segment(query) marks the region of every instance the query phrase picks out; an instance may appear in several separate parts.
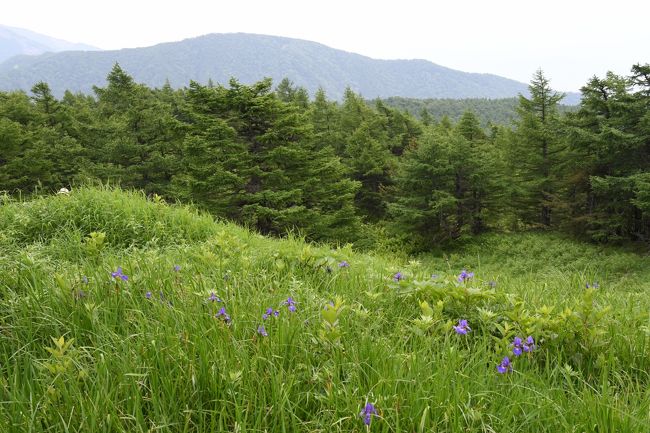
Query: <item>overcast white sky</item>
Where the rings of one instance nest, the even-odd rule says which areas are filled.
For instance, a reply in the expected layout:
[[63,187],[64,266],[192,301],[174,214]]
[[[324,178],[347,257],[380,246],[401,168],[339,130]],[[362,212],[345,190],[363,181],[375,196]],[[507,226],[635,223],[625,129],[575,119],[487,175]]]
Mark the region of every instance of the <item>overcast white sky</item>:
[[557,90],[577,90],[593,75],[602,75],[609,70],[625,75],[633,63],[650,63],[650,0],[580,0],[484,0],[421,0],[368,1],[338,0],[204,0],[153,1],[125,0],[100,1],[86,0],[5,0],[0,9],[0,24],[19,27],[74,42],[82,42],[105,49],[145,46],[212,33],[243,32],[284,36],[316,41],[332,47],[381,59],[418,58],[463,71],[492,73],[527,82],[535,70],[541,66]]

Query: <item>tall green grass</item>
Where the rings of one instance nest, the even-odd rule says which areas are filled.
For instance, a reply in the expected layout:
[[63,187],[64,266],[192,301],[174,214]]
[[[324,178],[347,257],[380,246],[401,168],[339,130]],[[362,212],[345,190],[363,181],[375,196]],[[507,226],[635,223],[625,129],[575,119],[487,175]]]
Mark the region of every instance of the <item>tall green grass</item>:
[[[647,258],[630,252],[601,248],[541,234],[486,236],[456,249],[410,261],[384,253],[366,254],[304,243],[301,239],[272,240],[185,208],[148,200],[140,194],[108,189],[85,188],[71,194],[3,204],[0,213],[0,432],[195,432],[218,431],[257,432],[364,432],[650,432],[650,303]],[[538,349],[519,358],[512,356],[511,337],[535,335]],[[367,428],[359,414],[366,402],[374,403],[379,413]],[[515,371],[501,376],[495,367],[509,353]],[[468,319],[472,332],[459,336],[452,328],[460,318]],[[475,279],[459,285],[455,278],[463,267],[475,272]],[[110,275],[120,266],[129,281],[115,281]],[[281,311],[278,317],[261,319],[268,307]],[[229,324],[215,314],[223,307],[232,319]],[[297,301],[292,314],[285,303],[289,296]],[[597,281],[600,288],[588,292],[584,284]],[[406,278],[396,283],[391,277],[399,270]],[[256,332],[264,324],[268,337]],[[209,300],[213,292],[222,302]],[[345,259],[351,266],[338,267]]]

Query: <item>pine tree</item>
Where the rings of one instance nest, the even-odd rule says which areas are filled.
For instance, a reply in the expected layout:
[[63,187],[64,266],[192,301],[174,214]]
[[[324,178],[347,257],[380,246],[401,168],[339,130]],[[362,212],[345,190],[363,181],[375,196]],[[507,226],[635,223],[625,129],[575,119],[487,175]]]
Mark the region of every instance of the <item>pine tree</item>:
[[82,149],[77,141],[67,133],[68,126],[63,123],[66,118],[59,102],[53,96],[47,84],[42,82],[33,87],[33,97],[29,98],[21,92],[0,95],[0,142],[3,147],[0,158],[0,190],[15,191],[19,190],[25,193],[31,193],[40,188],[51,191],[66,186],[70,186],[80,169],[81,154]]
[[358,214],[369,222],[377,222],[386,216],[387,200],[383,191],[392,184],[391,176],[395,166],[396,158],[391,152],[387,124],[387,118],[372,110],[361,97],[348,88],[345,93],[341,111],[340,127],[344,145],[341,154],[343,162],[349,169],[350,177],[354,180],[360,182],[361,187],[356,195],[355,202]]
[[560,136],[560,124],[558,104],[565,95],[551,90],[549,81],[539,69],[534,75],[529,87],[530,99],[520,95],[517,111],[516,132],[510,154],[514,170],[513,175],[515,186],[512,199],[523,221],[530,224],[552,225],[552,210],[557,192],[557,170],[563,146]]
[[392,200],[389,206],[392,219],[392,226],[419,249],[429,249],[441,242],[450,239],[457,230],[454,218],[457,202],[454,196],[454,169],[449,165],[448,150],[450,146],[450,136],[433,131],[427,131],[421,138],[417,145],[407,148],[397,167],[395,178],[395,185],[391,188]]
[[647,205],[649,185],[648,172],[650,168],[650,103],[648,77],[650,66],[634,65],[631,77],[622,77],[610,72],[603,78],[594,77],[581,89],[583,96],[579,111],[569,116],[568,123],[570,150],[567,167],[567,206],[570,211],[570,229],[579,234],[586,234],[594,240],[650,239],[650,216]]
[[97,143],[90,151],[90,159],[95,162],[90,168],[90,174],[106,180],[115,180],[125,187],[141,189],[149,193],[155,193],[167,196],[172,196],[171,180],[179,168],[178,159],[183,133],[181,125],[173,115],[172,107],[156,97],[155,93],[145,86],[138,84],[116,63],[107,78],[106,88],[94,87],[98,100],[97,113],[98,117],[96,136]]
[[247,179],[246,171],[250,165],[250,159],[245,144],[238,140],[236,131],[220,116],[224,113],[223,103],[224,93],[222,88],[202,86],[195,82],[191,82],[187,95],[187,112],[188,131],[184,139],[182,165],[186,169],[175,176],[175,183],[178,187],[177,191],[187,200],[194,201],[218,216],[241,221],[241,206],[245,203],[242,196]]
[[[265,80],[248,86],[231,79],[229,88],[218,86],[211,89],[192,84],[189,94],[192,116],[191,133],[186,141],[187,163],[190,168],[186,185],[203,191],[212,209],[258,229],[263,233],[281,235],[292,229],[299,229],[311,239],[326,239],[351,240],[355,237],[359,218],[355,217],[352,199],[358,186],[344,176],[344,168],[330,146],[319,144],[305,114],[296,104],[283,102],[271,90],[271,80]],[[208,175],[211,167],[219,174],[213,176]]]
[[345,141],[341,129],[341,114],[335,102],[332,102],[326,99],[325,91],[321,88],[316,92],[314,100],[310,105],[308,114],[310,118],[310,122],[313,127],[314,139],[318,147],[331,146],[338,155],[342,155],[345,147]]
[[307,108],[309,104],[309,95],[306,89],[302,87],[295,86],[292,81],[285,77],[278,85],[275,90],[275,92],[281,101],[294,104],[303,109]]

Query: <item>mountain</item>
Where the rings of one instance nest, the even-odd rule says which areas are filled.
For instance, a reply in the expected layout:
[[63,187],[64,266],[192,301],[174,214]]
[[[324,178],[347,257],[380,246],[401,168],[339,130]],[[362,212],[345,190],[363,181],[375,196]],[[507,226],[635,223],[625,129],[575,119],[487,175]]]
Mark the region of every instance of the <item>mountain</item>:
[[23,29],[0,25],[0,62],[17,55],[39,55],[48,52],[56,52],[72,50],[98,50],[98,48],[83,44],[73,43],[59,39],[54,38],[27,30]]
[[91,92],[93,85],[103,86],[107,75],[116,61],[137,81],[156,87],[163,86],[167,79],[173,87],[187,86],[191,80],[207,83],[209,79],[225,85],[232,76],[244,83],[250,83],[271,76],[276,84],[286,76],[297,85],[304,87],[312,94],[321,86],[330,98],[341,99],[346,86],[368,98],[398,96],[414,98],[504,98],[527,92],[527,84],[490,74],[467,73],[444,67],[425,60],[379,60],[335,49],[310,41],[255,34],[232,33],[228,34],[212,34],[176,42],[164,43],[149,47],[106,51],[71,51],[43,54],[39,56],[16,56],[0,64],[0,90],[22,89],[29,90],[38,81],[47,81],[54,93],[60,96],[67,89],[76,92]]

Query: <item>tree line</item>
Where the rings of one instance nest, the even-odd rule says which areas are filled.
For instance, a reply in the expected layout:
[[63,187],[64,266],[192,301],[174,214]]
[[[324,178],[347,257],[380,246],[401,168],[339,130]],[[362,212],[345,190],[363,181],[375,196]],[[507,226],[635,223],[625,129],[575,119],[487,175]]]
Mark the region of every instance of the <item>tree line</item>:
[[10,195],[58,190],[86,179],[95,179],[198,205],[217,216],[233,220],[266,234],[283,235],[295,229],[314,241],[357,242],[360,246],[393,241],[421,251],[444,242],[493,230],[551,229],[602,242],[650,239],[650,65],[633,65],[630,76],[593,77],[582,89],[582,103],[571,113],[560,110],[563,95],[552,90],[542,71],[537,71],[530,84],[530,97],[519,96],[514,124],[482,126],[475,112],[467,111],[457,120],[428,116],[418,119],[379,100],[370,103],[348,89],[340,102],[329,100],[321,89],[312,97],[285,78],[275,89],[270,79],[247,85],[232,79],[227,86],[192,82],[184,89],[152,88],[137,83],[116,63],[103,87],[95,87],[93,95],[66,93],[60,100],[53,96],[47,83],[37,83],[30,92],[0,92],[0,190]]
[[[427,121],[433,119],[440,119],[446,115],[453,122],[458,122],[466,111],[472,111],[478,118],[482,126],[488,128],[493,124],[511,126],[517,117],[516,109],[520,103],[517,97],[496,99],[478,98],[452,99],[448,98],[428,99],[421,99],[398,97],[390,97],[381,100],[389,107],[408,112],[420,120]],[[578,108],[574,105],[566,105],[564,98],[558,108],[561,115]]]

